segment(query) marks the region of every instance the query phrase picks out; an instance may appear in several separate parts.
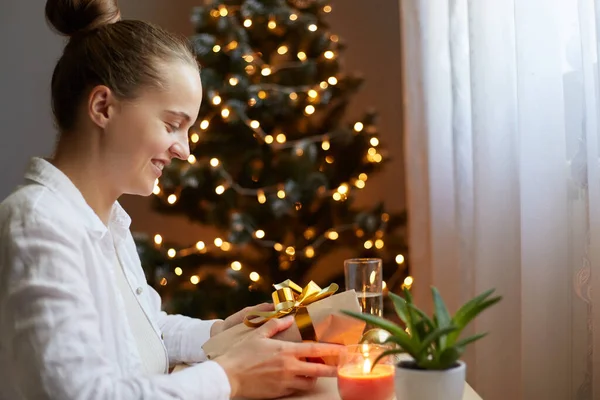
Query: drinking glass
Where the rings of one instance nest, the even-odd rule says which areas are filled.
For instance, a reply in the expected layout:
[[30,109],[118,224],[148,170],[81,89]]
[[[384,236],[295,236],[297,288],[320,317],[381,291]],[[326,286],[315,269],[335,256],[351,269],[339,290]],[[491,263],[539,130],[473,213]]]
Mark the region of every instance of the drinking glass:
[[356,258],[344,260],[344,269],[346,290],[355,290],[363,313],[367,313],[373,315],[382,317],[383,313],[383,299],[382,276],[382,260],[377,258]]

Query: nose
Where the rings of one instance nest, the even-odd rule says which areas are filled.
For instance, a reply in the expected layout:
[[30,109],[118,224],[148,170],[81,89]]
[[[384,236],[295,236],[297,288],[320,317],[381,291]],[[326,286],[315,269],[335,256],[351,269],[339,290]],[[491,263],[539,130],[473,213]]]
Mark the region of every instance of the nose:
[[178,158],[182,160],[187,160],[190,155],[190,151],[188,138],[186,133],[186,135],[181,135],[179,139],[170,147],[170,152],[172,156]]

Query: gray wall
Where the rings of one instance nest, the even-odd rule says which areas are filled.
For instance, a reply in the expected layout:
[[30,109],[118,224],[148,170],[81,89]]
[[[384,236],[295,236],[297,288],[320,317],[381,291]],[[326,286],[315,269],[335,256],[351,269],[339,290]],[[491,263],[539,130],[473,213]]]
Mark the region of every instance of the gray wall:
[[[0,63],[0,118],[2,133],[0,145],[0,198],[4,198],[21,179],[24,167],[29,156],[50,154],[55,134],[51,123],[48,87],[53,66],[61,51],[62,39],[50,31],[44,21],[42,0],[3,0],[0,4],[0,49],[2,56]],[[380,112],[381,138],[394,159],[379,176],[370,177],[366,188],[359,197],[359,203],[370,204],[378,200],[384,200],[392,210],[401,210],[404,206],[404,182],[400,112],[401,106],[399,16],[397,0],[379,0],[376,7],[361,0],[332,0],[331,27],[348,45],[345,55],[346,71],[361,71],[366,79],[365,85],[349,110],[349,117],[359,117],[366,108],[373,106]],[[191,8],[202,0],[120,0],[123,17],[147,20],[187,35],[192,32],[189,20]],[[158,215],[149,210],[148,199],[126,197],[120,200],[133,218],[133,229],[151,233],[160,232],[175,240],[188,243],[211,234],[206,229],[193,226],[184,219]]]

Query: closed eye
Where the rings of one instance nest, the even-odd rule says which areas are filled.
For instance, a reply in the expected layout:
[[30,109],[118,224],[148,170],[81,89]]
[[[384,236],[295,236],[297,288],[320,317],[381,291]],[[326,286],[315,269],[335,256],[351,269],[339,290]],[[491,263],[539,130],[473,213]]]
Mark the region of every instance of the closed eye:
[[178,126],[168,123],[165,124],[167,128],[167,132],[172,133],[178,130],[179,128]]

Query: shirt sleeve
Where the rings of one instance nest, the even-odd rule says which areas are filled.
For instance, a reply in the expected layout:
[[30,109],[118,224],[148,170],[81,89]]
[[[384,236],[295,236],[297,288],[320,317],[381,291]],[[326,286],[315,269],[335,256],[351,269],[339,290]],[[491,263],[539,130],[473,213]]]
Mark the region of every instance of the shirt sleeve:
[[12,362],[10,383],[23,399],[89,399],[93,400],[146,399],[229,399],[230,393],[227,377],[219,364],[209,361],[170,375],[144,376],[121,374],[119,365],[107,358],[102,340],[99,318],[78,241],[85,233],[67,229],[56,222],[36,217],[13,227],[3,247],[5,253],[0,255],[0,275],[5,282],[7,290],[0,292],[0,348]]
[[169,364],[172,365],[184,363],[195,363],[206,361],[207,358],[201,346],[210,338],[210,333],[212,326],[217,320],[201,320],[181,315],[168,314],[161,310],[161,302],[159,294],[150,286],[148,286],[151,295],[153,308],[160,329],[164,337],[164,341],[169,357]]

